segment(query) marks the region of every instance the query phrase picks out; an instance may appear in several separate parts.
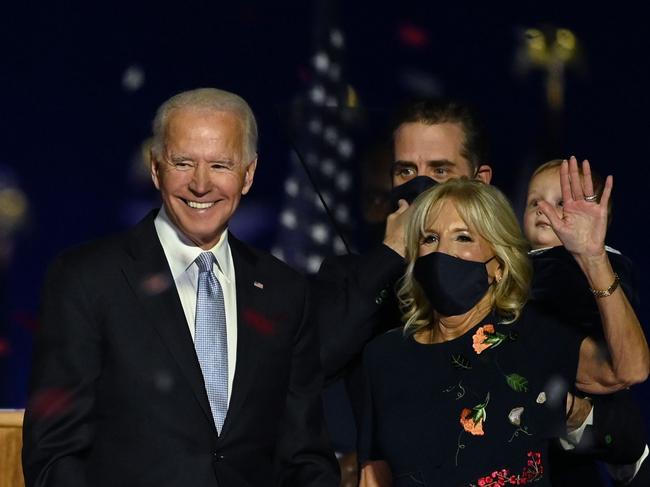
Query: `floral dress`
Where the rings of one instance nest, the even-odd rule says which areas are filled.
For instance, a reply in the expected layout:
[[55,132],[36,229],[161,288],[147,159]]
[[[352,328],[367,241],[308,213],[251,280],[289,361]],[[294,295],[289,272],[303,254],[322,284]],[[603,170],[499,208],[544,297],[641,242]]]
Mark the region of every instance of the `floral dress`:
[[395,486],[446,486],[550,485],[546,471],[547,447],[550,439],[564,434],[566,393],[575,381],[581,336],[529,303],[516,323],[502,324],[497,316],[490,315],[461,337],[441,344],[420,344],[399,329],[390,331],[371,342],[364,353],[365,389],[364,415],[359,434],[359,454],[361,460],[386,460],[391,468]]

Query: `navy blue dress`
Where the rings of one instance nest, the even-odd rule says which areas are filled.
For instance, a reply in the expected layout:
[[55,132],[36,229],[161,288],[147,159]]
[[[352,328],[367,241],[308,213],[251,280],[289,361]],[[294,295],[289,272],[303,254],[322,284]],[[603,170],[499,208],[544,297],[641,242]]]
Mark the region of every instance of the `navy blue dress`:
[[400,328],[390,331],[372,341],[364,352],[365,388],[365,405],[359,440],[360,460],[386,460],[390,466],[396,486],[483,486],[535,484],[550,485],[546,468],[548,443],[550,439],[565,433],[565,404],[567,391],[575,382],[581,335],[561,324],[530,303],[515,324],[501,324],[499,318],[492,313],[460,338],[438,344],[420,344],[411,336],[405,336]]

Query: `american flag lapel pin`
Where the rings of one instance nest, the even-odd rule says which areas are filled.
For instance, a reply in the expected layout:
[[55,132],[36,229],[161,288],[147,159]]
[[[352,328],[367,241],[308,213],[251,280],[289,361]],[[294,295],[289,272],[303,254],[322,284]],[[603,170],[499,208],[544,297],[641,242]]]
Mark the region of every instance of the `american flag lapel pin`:
[[263,283],[262,283],[258,281],[254,281],[253,285],[258,288],[261,289],[265,288],[264,287]]

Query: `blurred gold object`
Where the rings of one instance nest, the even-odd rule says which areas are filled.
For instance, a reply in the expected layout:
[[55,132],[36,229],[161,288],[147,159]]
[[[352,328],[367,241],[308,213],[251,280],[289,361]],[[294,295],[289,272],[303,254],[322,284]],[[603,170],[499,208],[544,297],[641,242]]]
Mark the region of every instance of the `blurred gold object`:
[[529,28],[524,30],[518,61],[519,67],[526,71],[532,68],[542,68],[546,73],[546,96],[549,107],[553,110],[557,111],[561,110],[564,104],[564,74],[567,66],[574,64],[578,59],[580,54],[578,41],[574,33],[566,28],[547,27],[542,29],[536,28]]
[[12,233],[21,227],[24,223],[26,219],[28,204],[27,199],[23,192],[14,187],[5,187],[0,189],[0,233],[6,235]]
[[566,51],[564,52],[570,53],[572,57],[575,53],[576,47],[576,38],[574,34],[568,29],[563,29],[561,28],[556,31],[556,41],[557,45]]
[[568,29],[562,28],[551,28],[544,31],[534,28],[525,29],[524,36],[525,46],[527,51],[528,59],[532,64],[545,68],[559,62],[566,64],[575,58],[577,54],[577,40],[573,32]]
[[151,165],[150,156],[153,143],[153,137],[149,137],[142,141],[136,153],[134,163],[138,177],[150,184]]
[[348,85],[347,88],[346,106],[349,108],[353,108],[358,107],[359,103],[359,101],[358,96],[356,91],[352,86]]

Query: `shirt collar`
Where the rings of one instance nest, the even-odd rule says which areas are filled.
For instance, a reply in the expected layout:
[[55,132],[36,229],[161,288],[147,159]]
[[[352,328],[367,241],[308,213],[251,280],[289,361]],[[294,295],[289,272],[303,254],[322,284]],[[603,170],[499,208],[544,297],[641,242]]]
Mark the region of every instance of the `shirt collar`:
[[[154,221],[155,228],[169,264],[172,275],[175,280],[192,266],[197,258],[204,250],[197,246],[180,231],[169,218],[164,206],[163,206],[158,213]],[[207,251],[212,252],[216,260],[217,266],[220,272],[227,281],[231,282],[233,277],[233,273],[231,253],[228,243],[228,230],[225,229],[216,245]]]
[[[545,248],[540,248],[528,251],[528,255],[533,256],[543,253],[555,247],[543,247]],[[612,253],[616,254],[621,255],[621,252],[609,246],[605,245],[605,247],[606,251]]]
[[533,256],[543,253],[553,248],[554,247],[544,247],[542,248],[534,249],[529,251],[528,254],[528,255]]

